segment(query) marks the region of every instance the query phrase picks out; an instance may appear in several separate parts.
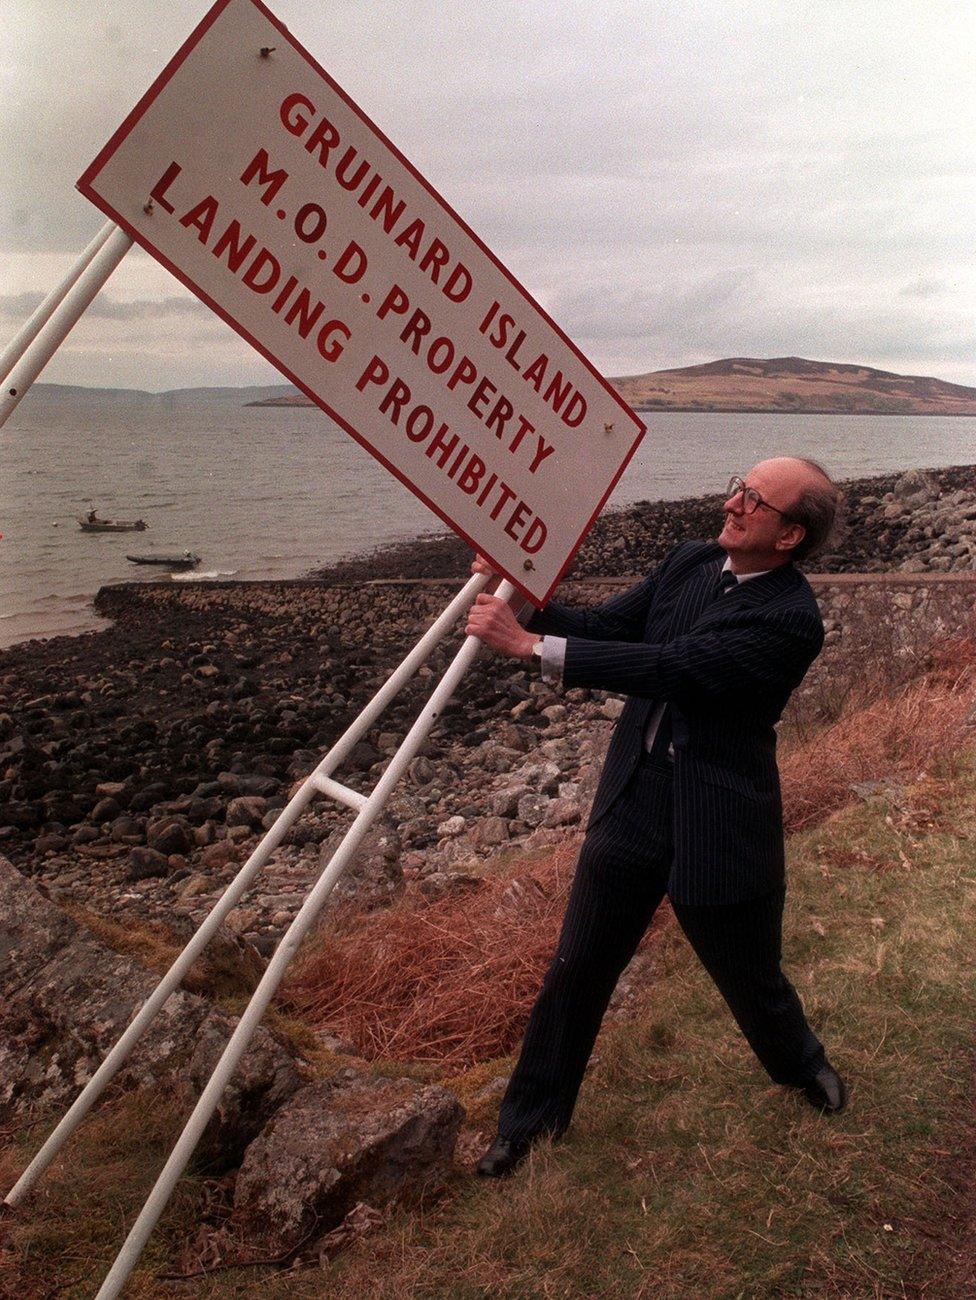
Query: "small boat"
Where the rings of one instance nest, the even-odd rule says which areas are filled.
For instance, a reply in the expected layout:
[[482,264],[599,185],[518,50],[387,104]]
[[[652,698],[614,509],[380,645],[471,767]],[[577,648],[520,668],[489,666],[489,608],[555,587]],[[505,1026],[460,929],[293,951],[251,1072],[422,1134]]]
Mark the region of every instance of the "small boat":
[[87,532],[115,532],[144,531],[148,525],[141,519],[132,521],[112,520],[104,520],[90,515],[86,517],[77,519],[81,530]]
[[135,564],[164,566],[173,569],[188,569],[196,567],[200,562],[200,556],[187,550],[180,554],[155,554],[138,556],[134,555],[126,555],[127,560]]

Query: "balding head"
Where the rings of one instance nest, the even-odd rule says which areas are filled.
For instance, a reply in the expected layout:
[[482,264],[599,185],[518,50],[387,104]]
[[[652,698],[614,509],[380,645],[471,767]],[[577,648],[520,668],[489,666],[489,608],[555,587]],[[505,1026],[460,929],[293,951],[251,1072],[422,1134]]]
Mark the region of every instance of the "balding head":
[[719,541],[726,548],[736,572],[756,572],[807,557],[823,544],[830,532],[837,510],[839,492],[824,469],[811,459],[793,457],[776,457],[758,463],[746,475],[746,485],[754,494],[752,500],[760,503],[753,511],[742,494],[734,494],[725,504],[726,520]]
[[773,468],[773,473],[780,476],[790,492],[792,503],[786,512],[788,517],[804,528],[804,537],[792,552],[792,560],[799,561],[817,552],[828,539],[834,526],[842,494],[823,467],[809,458],[779,457],[761,463]]

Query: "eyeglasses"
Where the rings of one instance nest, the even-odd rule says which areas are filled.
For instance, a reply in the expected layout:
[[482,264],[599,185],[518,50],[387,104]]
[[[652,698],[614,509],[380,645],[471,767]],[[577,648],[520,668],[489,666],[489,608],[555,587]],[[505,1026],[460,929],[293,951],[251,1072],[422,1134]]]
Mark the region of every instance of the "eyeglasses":
[[753,514],[759,507],[778,513],[785,519],[790,519],[789,514],[765,501],[755,489],[747,486],[739,476],[733,476],[728,483],[727,492],[727,498],[732,498],[742,493],[742,512],[746,514]]

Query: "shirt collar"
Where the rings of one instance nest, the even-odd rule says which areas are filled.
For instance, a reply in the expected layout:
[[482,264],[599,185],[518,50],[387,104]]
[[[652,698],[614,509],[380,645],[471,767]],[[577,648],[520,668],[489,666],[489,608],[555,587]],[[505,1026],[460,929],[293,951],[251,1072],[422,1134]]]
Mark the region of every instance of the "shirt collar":
[[[767,573],[772,572],[772,570],[766,570],[764,571],[759,571],[746,574],[734,574],[738,583],[741,584],[749,580],[763,576]],[[722,573],[728,572],[732,572],[731,562],[729,557],[727,556],[721,570]]]

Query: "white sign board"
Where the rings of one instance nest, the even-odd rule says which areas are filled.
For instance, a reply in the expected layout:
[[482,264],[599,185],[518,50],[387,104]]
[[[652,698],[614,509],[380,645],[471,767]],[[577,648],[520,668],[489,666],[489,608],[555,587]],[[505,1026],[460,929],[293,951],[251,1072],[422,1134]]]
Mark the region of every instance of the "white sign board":
[[538,605],[548,598],[645,432],[638,418],[487,248],[258,0],[219,0],[78,182],[80,190],[168,268]]

